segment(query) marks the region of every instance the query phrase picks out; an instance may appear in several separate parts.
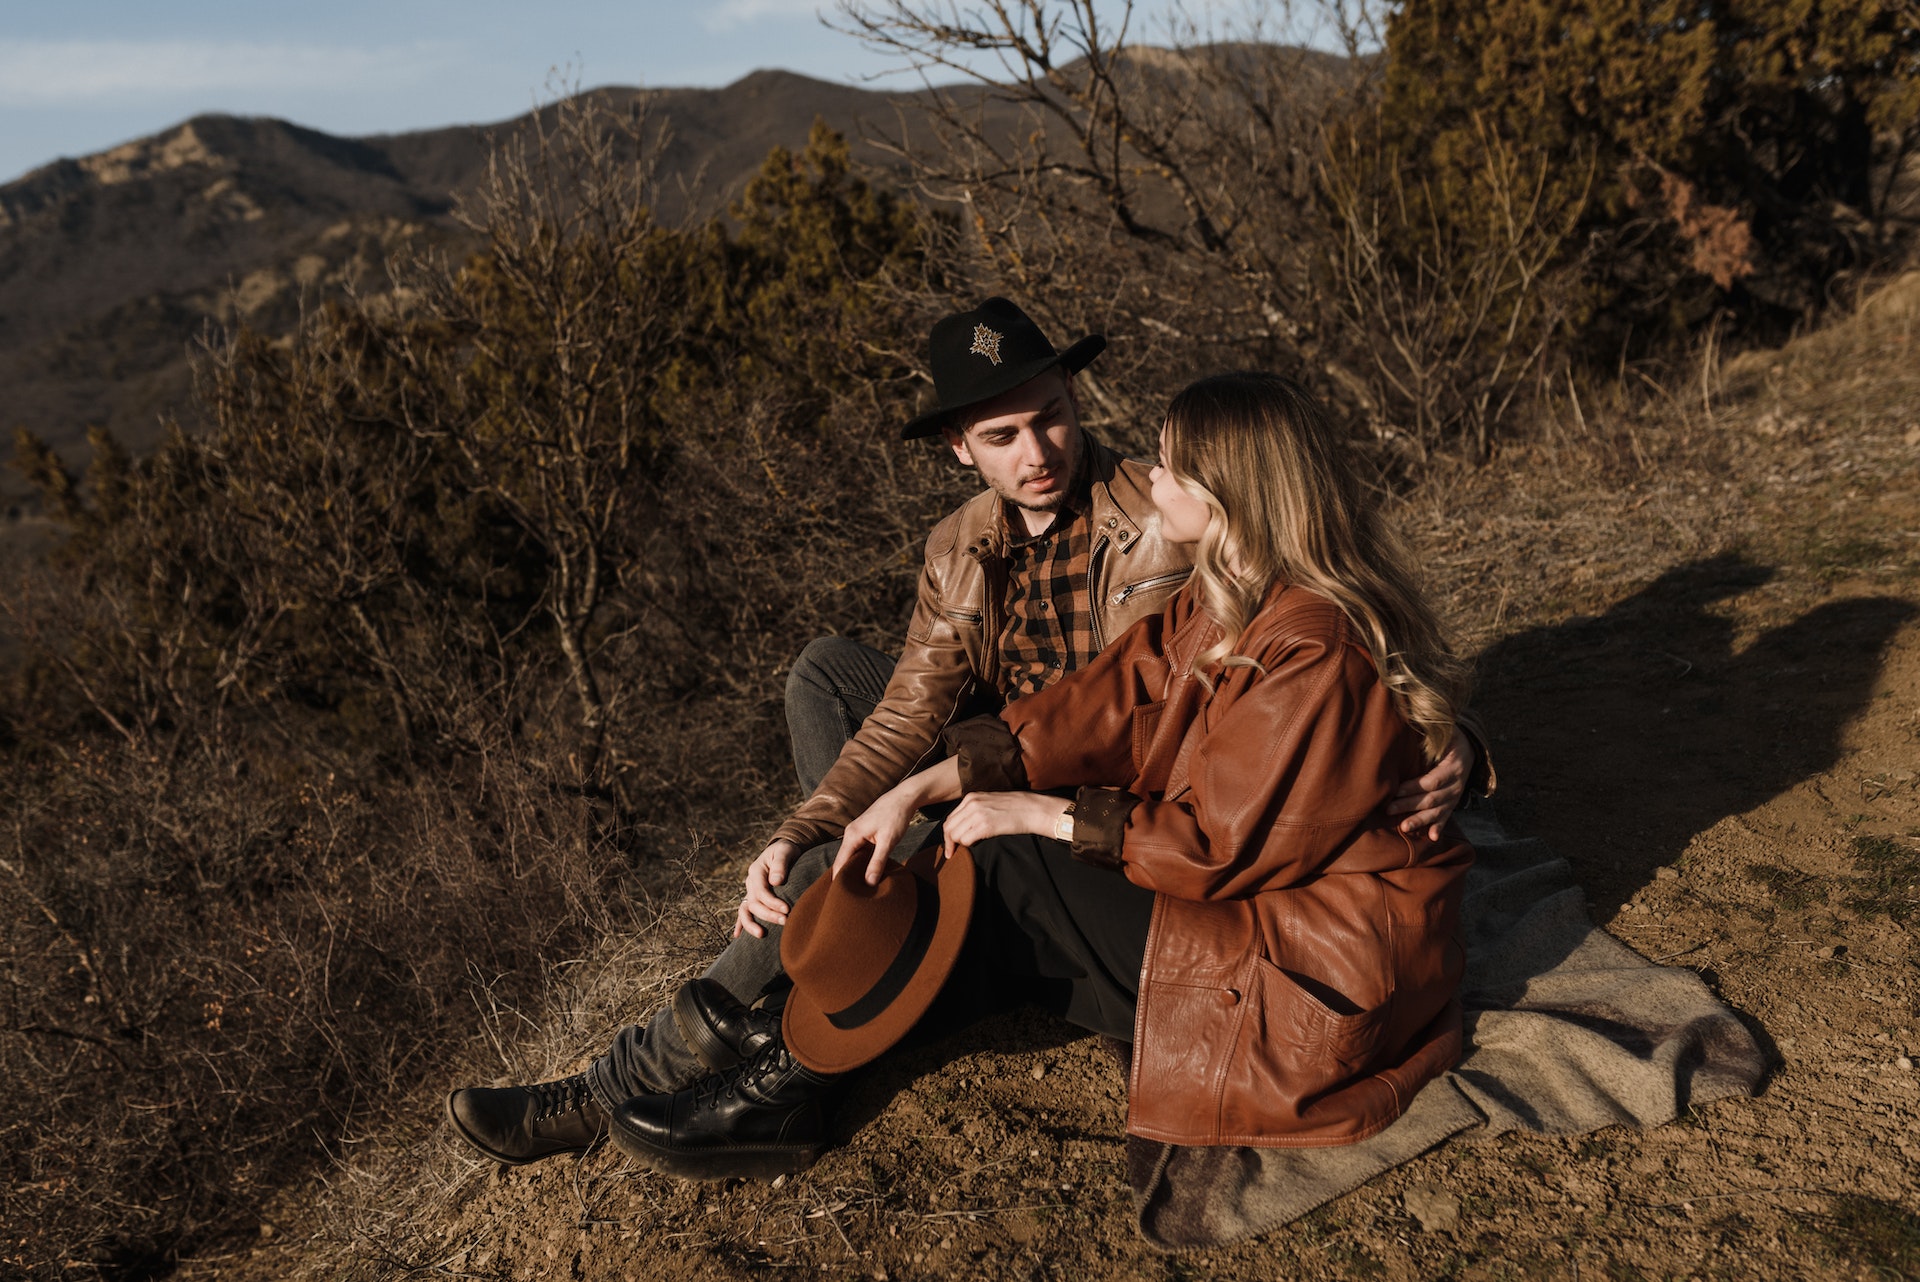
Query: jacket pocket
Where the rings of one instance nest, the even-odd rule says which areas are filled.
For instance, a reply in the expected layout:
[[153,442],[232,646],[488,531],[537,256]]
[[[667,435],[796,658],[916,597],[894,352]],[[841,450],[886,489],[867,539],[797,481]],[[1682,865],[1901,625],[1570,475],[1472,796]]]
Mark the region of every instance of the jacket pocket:
[[1242,1001],[1247,1004],[1222,1100],[1221,1133],[1225,1136],[1252,1136],[1299,1130],[1318,1101],[1372,1074],[1382,1048],[1391,1000],[1371,1009],[1341,1009],[1330,1003],[1339,999],[1329,991],[1325,1000],[1310,990],[1314,982],[1296,976],[1255,955],[1243,973]]
[[1191,574],[1190,568],[1162,574],[1123,586],[1113,592],[1109,599],[1110,605],[1117,607],[1123,606],[1138,595],[1174,586],[1184,582]]
[[1135,706],[1130,715],[1132,763],[1137,774],[1142,773],[1165,707],[1165,700]]

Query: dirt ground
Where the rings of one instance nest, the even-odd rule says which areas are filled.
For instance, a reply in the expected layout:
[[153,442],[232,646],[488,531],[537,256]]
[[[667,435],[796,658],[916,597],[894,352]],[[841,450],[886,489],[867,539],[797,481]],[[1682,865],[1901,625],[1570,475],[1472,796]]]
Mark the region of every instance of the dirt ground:
[[[1775,1064],[1756,1099],[1719,1102],[1662,1129],[1448,1144],[1287,1228],[1234,1248],[1167,1257],[1135,1233],[1123,1166],[1124,1079],[1091,1039],[1030,1016],[896,1056],[852,1087],[838,1122],[843,1141],[809,1173],[774,1184],[689,1185],[640,1170],[613,1150],[511,1171],[467,1159],[437,1121],[438,1089],[423,1090],[414,1131],[347,1143],[326,1178],[290,1191],[255,1243],[188,1263],[183,1278],[396,1277],[683,1279],[754,1277],[963,1278],[1920,1278],[1920,776],[1920,276],[1908,276],[1846,322],[1735,364],[1691,392],[1614,408],[1602,445],[1532,447],[1479,469],[1439,470],[1407,505],[1407,526],[1480,663],[1477,708],[1491,729],[1501,781],[1494,811],[1511,833],[1545,837],[1588,887],[1595,920],[1649,959],[1695,970],[1752,1030]],[[574,1065],[628,1009],[605,1008],[551,1065]]]

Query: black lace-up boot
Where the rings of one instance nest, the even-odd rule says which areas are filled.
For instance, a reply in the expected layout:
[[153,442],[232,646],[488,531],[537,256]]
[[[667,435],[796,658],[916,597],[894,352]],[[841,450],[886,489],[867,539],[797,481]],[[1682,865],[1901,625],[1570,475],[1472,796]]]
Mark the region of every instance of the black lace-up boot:
[[775,1037],[751,1058],[724,1072],[714,1074],[677,1093],[635,1096],[617,1108],[612,1115],[612,1141],[624,1152],[660,1172],[695,1179],[753,1178],[768,1179],[805,1169],[816,1161],[827,1139],[825,1099],[834,1078],[811,1071],[798,1063]]
[[498,1088],[468,1088],[451,1091],[446,1102],[446,1112],[457,1133],[478,1151],[501,1163],[518,1166],[560,1153],[586,1151],[607,1133],[606,1114],[591,1095],[585,1073],[554,1081]]
[[710,979],[698,978],[686,982],[676,993],[672,1003],[673,1018],[681,1036],[707,1069],[720,1072],[752,1057],[778,1037],[780,1017],[776,1010],[751,1009],[734,997],[724,986]]

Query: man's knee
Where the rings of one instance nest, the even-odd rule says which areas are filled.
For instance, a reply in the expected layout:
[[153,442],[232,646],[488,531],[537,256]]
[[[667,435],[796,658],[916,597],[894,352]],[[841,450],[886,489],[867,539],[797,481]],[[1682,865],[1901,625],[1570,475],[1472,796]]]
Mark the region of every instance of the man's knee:
[[826,872],[839,848],[839,841],[833,841],[812,847],[795,857],[790,863],[787,875],[780,886],[775,889],[775,894],[790,906]]
[[845,637],[827,636],[814,639],[805,646],[790,671],[786,691],[788,700],[817,691],[837,694],[840,684],[835,677],[836,671],[845,665],[847,659],[864,648]]

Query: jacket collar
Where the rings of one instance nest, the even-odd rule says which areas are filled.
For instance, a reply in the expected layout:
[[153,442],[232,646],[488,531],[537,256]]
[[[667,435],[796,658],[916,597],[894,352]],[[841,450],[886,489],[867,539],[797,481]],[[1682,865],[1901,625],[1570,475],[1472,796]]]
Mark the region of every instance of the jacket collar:
[[1124,466],[1122,456],[1089,438],[1090,456],[1094,462],[1091,490],[1090,515],[1094,522],[1096,540],[1103,535],[1111,539],[1116,550],[1124,554],[1137,544],[1148,519],[1158,519],[1145,478]]

